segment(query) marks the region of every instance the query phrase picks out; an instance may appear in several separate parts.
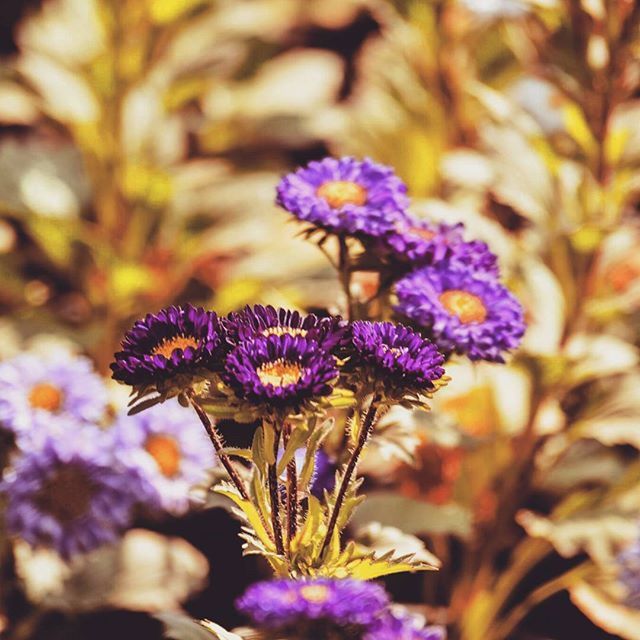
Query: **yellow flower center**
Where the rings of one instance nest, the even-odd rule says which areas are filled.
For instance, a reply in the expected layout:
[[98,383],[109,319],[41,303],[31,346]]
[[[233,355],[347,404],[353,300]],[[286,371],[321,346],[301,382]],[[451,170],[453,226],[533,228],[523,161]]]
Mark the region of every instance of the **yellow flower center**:
[[197,348],[198,346],[198,341],[194,338],[190,336],[184,336],[178,335],[164,340],[155,347],[152,351],[153,355],[161,355],[168,359],[172,354],[174,350],[179,349],[183,351],[188,347]]
[[326,602],[330,594],[330,591],[328,587],[324,585],[309,585],[307,586],[303,586],[300,590],[300,595],[309,602],[318,604]]
[[366,189],[357,183],[350,181],[336,181],[328,181],[319,186],[316,192],[317,196],[324,199],[332,208],[338,209],[348,204],[353,204],[359,206],[366,204],[368,196]]
[[276,335],[306,336],[308,332],[306,329],[300,328],[278,326],[265,328],[262,333],[263,336]]
[[94,490],[93,485],[85,470],[78,466],[71,464],[59,467],[53,475],[43,485],[36,500],[38,507],[62,523],[69,523],[85,515],[89,509]]
[[301,367],[295,363],[287,362],[282,359],[262,364],[257,371],[258,377],[264,386],[269,384],[278,387],[285,387],[297,383],[301,378],[303,371]]
[[487,310],[482,301],[478,296],[462,290],[450,290],[442,293],[439,298],[440,301],[449,314],[457,316],[462,324],[477,323],[483,322],[487,316]]
[[59,411],[62,405],[63,399],[63,394],[59,388],[49,383],[40,383],[31,388],[28,398],[29,404],[35,409],[41,409],[53,413]]
[[181,459],[181,453],[177,442],[173,437],[160,434],[155,434],[148,437],[144,446],[145,450],[153,457],[161,472],[165,476],[170,478],[176,475],[179,470]]

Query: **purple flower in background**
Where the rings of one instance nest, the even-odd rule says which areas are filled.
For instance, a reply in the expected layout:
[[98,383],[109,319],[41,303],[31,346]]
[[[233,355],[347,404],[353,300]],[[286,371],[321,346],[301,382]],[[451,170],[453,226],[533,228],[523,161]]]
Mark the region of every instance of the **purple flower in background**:
[[404,217],[408,202],[406,187],[390,167],[378,164],[369,159],[360,160],[350,157],[337,159],[328,157],[320,161],[315,161],[282,178],[277,187],[277,204],[301,220],[330,233],[368,237],[377,237],[392,229],[394,222]]
[[347,327],[347,323],[339,317],[319,317],[313,314],[304,315],[296,311],[268,306],[256,305],[252,307],[248,306],[240,312],[230,314],[222,322],[225,328],[227,340],[233,345],[259,336],[282,335],[300,336],[315,341],[324,349],[329,351],[338,345],[343,340]]
[[314,476],[311,485],[311,494],[320,499],[323,497],[325,491],[332,492],[335,486],[336,477],[335,476],[338,466],[337,462],[331,459],[323,449],[319,449],[316,454],[315,461]]
[[217,350],[221,343],[219,323],[215,313],[187,305],[183,307],[171,306],[136,322],[126,334],[122,344],[122,350],[115,355],[116,360],[111,366],[114,379],[139,389],[155,388],[162,394],[173,388],[179,391],[179,386],[185,386],[216,366]]
[[112,428],[113,443],[119,459],[124,464],[138,471],[145,485],[150,501],[168,512],[179,515],[188,510],[190,502],[189,492],[192,487],[206,480],[208,471],[215,463],[212,446],[201,424],[193,412],[173,400],[133,416],[121,415]]
[[24,453],[7,473],[0,487],[8,499],[5,516],[7,529],[11,535],[19,536],[32,546],[52,548],[67,560],[76,554],[90,551],[104,544],[116,541],[131,522],[134,508],[140,494],[140,483],[136,472],[119,467],[107,452],[103,431],[87,426],[82,432],[68,433],[66,437],[54,436],[44,439],[40,447]]
[[332,382],[338,377],[335,358],[322,349],[315,341],[303,337],[285,334],[266,336],[243,342],[233,350],[227,357],[221,379],[234,391],[237,398],[255,407],[261,407],[268,411],[279,410],[298,412],[306,402],[317,400],[332,393]]
[[60,353],[47,357],[42,357],[30,354],[23,354],[0,364],[0,425],[19,434],[37,428],[37,424],[58,420],[71,423],[82,422],[89,423],[101,420],[107,404],[107,394],[102,379],[95,373],[92,363],[87,358]]
[[382,587],[374,583],[350,579],[331,579],[322,578],[303,580],[276,580],[253,584],[236,603],[237,608],[249,617],[256,626],[300,638],[322,639],[332,637],[336,629],[345,633],[337,637],[358,637],[375,624],[389,602],[387,594]]
[[351,335],[351,355],[345,367],[345,372],[357,374],[356,381],[363,378],[367,379],[376,386],[388,397],[400,398],[406,395],[431,391],[435,388],[434,382],[444,375],[442,365],[444,358],[435,345],[415,331],[402,325],[386,322],[357,321],[352,324]]
[[445,264],[420,269],[400,280],[395,287],[398,302],[394,310],[427,330],[434,341],[443,352],[465,354],[472,360],[484,360],[504,363],[504,353],[518,347],[525,330],[523,310],[517,299],[495,279],[480,276],[470,269],[458,269]]
[[640,609],[640,539],[630,545],[617,555],[616,559],[618,567],[618,580],[624,587],[626,592],[625,603],[629,606],[636,609]]
[[446,634],[444,628],[435,626],[424,626],[419,616],[412,615],[408,613],[393,611],[387,611],[373,630],[365,635],[363,640],[445,640]]

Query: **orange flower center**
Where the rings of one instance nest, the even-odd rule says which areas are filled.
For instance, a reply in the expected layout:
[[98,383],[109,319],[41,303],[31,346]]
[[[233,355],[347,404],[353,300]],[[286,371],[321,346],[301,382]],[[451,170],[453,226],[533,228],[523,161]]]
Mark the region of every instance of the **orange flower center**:
[[310,585],[304,586],[300,589],[300,595],[309,602],[319,604],[327,601],[330,594],[328,587],[324,585]]
[[89,509],[94,490],[92,482],[84,469],[76,465],[71,464],[59,467],[53,475],[45,482],[40,491],[37,498],[38,507],[62,523],[69,523],[85,515]]
[[179,335],[171,338],[165,339],[152,350],[153,355],[161,355],[168,359],[172,354],[174,350],[179,349],[183,351],[188,347],[197,348],[198,346],[198,341],[194,338],[190,336],[183,336]]
[[159,434],[155,434],[148,437],[144,446],[145,450],[153,457],[161,472],[165,476],[170,478],[177,474],[180,466],[181,458],[181,453],[177,442],[173,437]]
[[316,191],[317,196],[323,198],[333,209],[338,209],[348,204],[353,204],[359,206],[366,204],[368,195],[366,189],[357,183],[350,181],[339,181],[328,181],[322,184]]
[[59,411],[62,405],[63,399],[63,395],[60,389],[49,383],[40,383],[31,388],[28,398],[29,404],[35,409],[41,409],[53,413]]
[[269,384],[278,387],[285,387],[296,383],[300,380],[303,370],[298,364],[284,361],[282,358],[278,360],[261,365],[257,371],[258,377],[264,386]]
[[306,336],[308,332],[306,329],[300,328],[278,326],[266,328],[262,333],[263,336],[276,335]]
[[458,317],[463,324],[476,323],[483,322],[487,316],[487,310],[482,301],[478,296],[462,290],[450,290],[442,293],[439,298],[440,302],[449,313]]

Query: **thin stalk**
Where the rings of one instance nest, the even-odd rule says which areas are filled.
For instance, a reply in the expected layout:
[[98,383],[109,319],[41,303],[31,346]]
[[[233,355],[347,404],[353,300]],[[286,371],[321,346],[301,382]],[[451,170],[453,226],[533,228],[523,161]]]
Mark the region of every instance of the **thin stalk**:
[[[295,455],[287,465],[287,544],[290,549],[291,543],[297,532],[297,525],[298,503],[297,495],[298,491],[297,484],[297,469]],[[291,431],[291,425],[286,423],[284,431],[284,444],[286,449],[289,439]]]
[[376,396],[374,397],[368,409],[359,433],[358,441],[349,461],[343,477],[341,483],[336,501],[332,512],[327,530],[319,556],[323,555],[330,542],[334,532],[342,505],[352,477],[356,469],[361,454],[373,430],[378,409]]
[[274,440],[274,453],[275,463],[268,465],[268,480],[271,508],[271,514],[272,526],[275,540],[276,550],[279,555],[284,555],[283,533],[280,518],[280,501],[277,472],[277,457],[280,441],[280,432],[276,430]]
[[351,293],[351,281],[350,260],[348,247],[346,239],[343,235],[338,236],[339,244],[339,262],[338,266],[341,285],[345,294],[347,303],[347,320],[353,320],[353,301]]

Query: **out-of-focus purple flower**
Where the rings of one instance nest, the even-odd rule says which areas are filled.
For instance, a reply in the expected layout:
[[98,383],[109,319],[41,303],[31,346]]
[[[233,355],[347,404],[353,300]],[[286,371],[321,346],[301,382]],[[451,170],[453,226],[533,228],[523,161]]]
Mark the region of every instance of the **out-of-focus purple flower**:
[[445,263],[420,269],[400,280],[395,286],[398,302],[395,308],[396,312],[426,329],[442,352],[465,354],[472,360],[503,362],[505,353],[518,347],[525,330],[523,310],[517,299],[495,279],[478,275],[471,269],[459,269]]
[[408,203],[405,184],[398,178],[390,167],[378,164],[369,159],[360,160],[350,157],[337,159],[328,157],[320,161],[315,161],[282,178],[277,187],[277,203],[300,220],[330,233],[368,237],[378,237],[393,228],[393,223],[404,216]]
[[443,627],[435,626],[425,626],[420,617],[404,612],[400,612],[395,609],[389,610],[383,615],[374,629],[365,635],[363,640],[445,640],[446,636],[446,632]]
[[334,488],[336,479],[335,475],[338,467],[336,461],[332,460],[329,456],[323,449],[319,449],[316,454],[315,461],[315,466],[314,477],[311,486],[311,494],[320,499],[323,497],[325,491],[331,492]]
[[161,406],[157,405],[135,416],[121,415],[113,426],[110,434],[119,459],[122,463],[138,471],[144,483],[150,503],[178,516],[188,510],[190,502],[189,493],[191,488],[207,479],[207,472],[215,463],[212,446],[202,426],[193,411],[183,407],[174,399]]
[[103,432],[94,427],[85,426],[82,431],[69,432],[64,436],[55,435],[44,439],[40,447],[24,453],[8,471],[0,487],[7,498],[5,518],[9,534],[20,537],[34,547],[52,548],[67,560],[76,554],[90,551],[104,544],[114,542],[131,523],[134,507],[140,496],[140,482],[137,473],[117,464],[108,452]]
[[31,354],[23,354],[0,364],[0,425],[20,435],[37,428],[37,423],[56,421],[73,423],[82,422],[87,423],[96,422],[102,419],[107,404],[107,395],[102,379],[96,374],[90,361],[83,357],[74,357],[57,353],[48,357],[41,357]]
[[331,394],[333,381],[338,377],[338,373],[335,358],[324,350],[313,340],[299,336],[284,335],[263,336],[243,342],[233,350],[227,357],[222,375],[223,381],[231,388],[238,399],[251,406],[262,409],[268,412],[273,411],[299,412],[307,402],[315,401]]
[[257,583],[249,587],[236,604],[237,608],[249,617],[256,626],[282,633],[288,637],[320,639],[334,637],[336,629],[344,633],[336,637],[357,637],[376,624],[389,602],[387,594],[382,587],[373,583],[350,579],[343,580],[322,578],[304,580],[277,580]]
[[443,363],[444,358],[435,345],[415,331],[402,325],[386,322],[355,321],[351,328],[351,353],[345,369],[349,376],[354,376],[356,386],[363,380],[372,385],[387,397],[397,399],[409,394],[418,394],[432,391],[435,387],[435,382],[444,375]]
[[315,341],[324,349],[329,351],[338,345],[343,339],[348,325],[341,317],[319,317],[313,314],[304,315],[296,311],[268,306],[256,305],[252,307],[248,306],[240,312],[230,314],[222,320],[225,330],[225,335],[230,344],[235,344],[261,336],[276,335],[284,335],[299,336]]
[[187,305],[183,307],[171,306],[136,322],[126,334],[122,344],[122,350],[115,355],[116,360],[111,366],[114,379],[140,390],[155,389],[162,394],[176,393],[215,367],[217,363],[217,352],[221,342],[219,322],[214,312]]
[[630,545],[617,555],[618,575],[618,580],[624,587],[626,592],[625,597],[625,603],[629,606],[636,609],[640,609],[640,539]]

